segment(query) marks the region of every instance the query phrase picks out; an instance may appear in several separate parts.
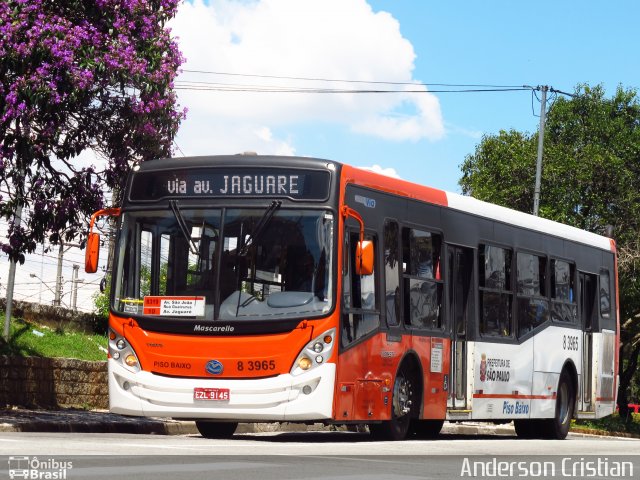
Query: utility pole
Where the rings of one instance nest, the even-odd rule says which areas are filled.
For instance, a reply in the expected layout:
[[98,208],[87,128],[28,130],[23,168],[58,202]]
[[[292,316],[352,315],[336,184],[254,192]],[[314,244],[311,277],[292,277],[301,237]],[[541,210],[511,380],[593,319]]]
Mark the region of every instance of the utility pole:
[[55,294],[53,305],[58,307],[62,306],[61,297],[62,299],[63,279],[62,273],[63,263],[63,259],[64,253],[72,247],[79,247],[79,244],[65,243],[61,241],[59,245],[59,249],[57,267]]
[[42,288],[44,283],[42,279],[44,275],[44,260],[45,246],[43,241],[42,247],[41,260],[40,277],[39,294],[38,301],[39,305],[42,305]]
[[[15,280],[16,264],[15,260],[11,259],[8,277],[6,300],[6,313],[3,336],[5,341],[9,342],[10,330],[10,323],[12,312],[12,308]],[[22,204],[17,205],[14,217],[14,225],[20,226],[21,222],[22,208]]]
[[77,310],[77,300],[78,288],[78,284],[84,282],[84,279],[78,279],[78,275],[79,267],[76,263],[73,266],[73,276],[72,283],[73,287],[72,296],[72,309],[75,313]]
[[62,286],[62,269],[64,250],[64,244],[61,240],[59,248],[56,279],[55,294],[53,305],[58,307],[61,306]]
[[543,149],[546,113],[546,104],[547,92],[550,88],[547,86],[539,86],[538,89],[542,92],[540,116],[540,121],[538,141],[537,159],[534,195],[533,215],[538,216],[539,212],[540,197],[541,179]]

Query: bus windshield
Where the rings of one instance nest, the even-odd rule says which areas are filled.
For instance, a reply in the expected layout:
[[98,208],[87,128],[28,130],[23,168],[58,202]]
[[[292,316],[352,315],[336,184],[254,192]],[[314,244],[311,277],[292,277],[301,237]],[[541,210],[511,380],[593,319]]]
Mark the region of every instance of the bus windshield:
[[330,312],[333,301],[331,277],[334,218],[332,213],[322,210],[283,209],[278,201],[263,209],[192,209],[173,204],[165,211],[124,212],[115,268],[113,309],[119,313],[203,320],[254,320],[317,316]]

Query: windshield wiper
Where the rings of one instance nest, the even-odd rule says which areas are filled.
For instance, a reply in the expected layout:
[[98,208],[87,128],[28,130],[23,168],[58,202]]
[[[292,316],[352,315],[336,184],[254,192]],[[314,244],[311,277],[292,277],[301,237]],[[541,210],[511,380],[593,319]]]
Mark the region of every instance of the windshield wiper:
[[177,200],[170,200],[169,203],[177,222],[180,229],[184,237],[187,241],[189,245],[189,249],[191,253],[195,255],[199,255],[199,251],[189,232],[186,222],[179,208]]
[[241,248],[238,253],[239,256],[245,256],[251,246],[259,237],[275,213],[276,210],[280,207],[282,202],[274,200],[268,208],[265,211],[262,217],[252,232],[247,240]]

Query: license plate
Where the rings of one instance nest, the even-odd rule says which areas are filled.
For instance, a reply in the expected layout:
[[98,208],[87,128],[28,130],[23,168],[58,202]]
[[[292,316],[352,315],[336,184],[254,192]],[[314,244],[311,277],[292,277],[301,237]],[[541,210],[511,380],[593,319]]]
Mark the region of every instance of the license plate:
[[230,400],[230,390],[222,388],[194,388],[194,399],[197,400],[227,401]]

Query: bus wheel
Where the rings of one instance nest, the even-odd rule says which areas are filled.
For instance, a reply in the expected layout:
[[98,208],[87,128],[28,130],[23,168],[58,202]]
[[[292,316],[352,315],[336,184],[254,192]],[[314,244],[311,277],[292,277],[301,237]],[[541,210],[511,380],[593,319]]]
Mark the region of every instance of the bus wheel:
[[373,424],[369,425],[370,433],[376,438],[390,440],[402,440],[406,438],[410,428],[412,419],[418,415],[413,415],[415,409],[418,408],[418,402],[414,390],[416,382],[413,379],[405,361],[398,371],[396,375],[393,391],[393,395],[391,413],[391,420],[382,422],[378,424]]
[[429,439],[434,438],[438,436],[444,424],[444,420],[413,420],[411,428],[412,432],[415,434],[416,438],[425,439]]
[[214,422],[199,420],[195,422],[199,432],[204,438],[215,439],[230,438],[234,433],[238,425],[238,422]]
[[575,403],[575,394],[573,384],[570,375],[564,369],[560,376],[557,394],[555,414],[554,418],[550,419],[544,420],[543,431],[544,438],[553,439],[565,439],[570,429],[571,420],[573,416]]
[[526,419],[528,420],[514,420],[515,432],[519,438],[527,439],[531,439],[539,437],[541,432],[540,431],[541,426],[538,420],[532,420]]

